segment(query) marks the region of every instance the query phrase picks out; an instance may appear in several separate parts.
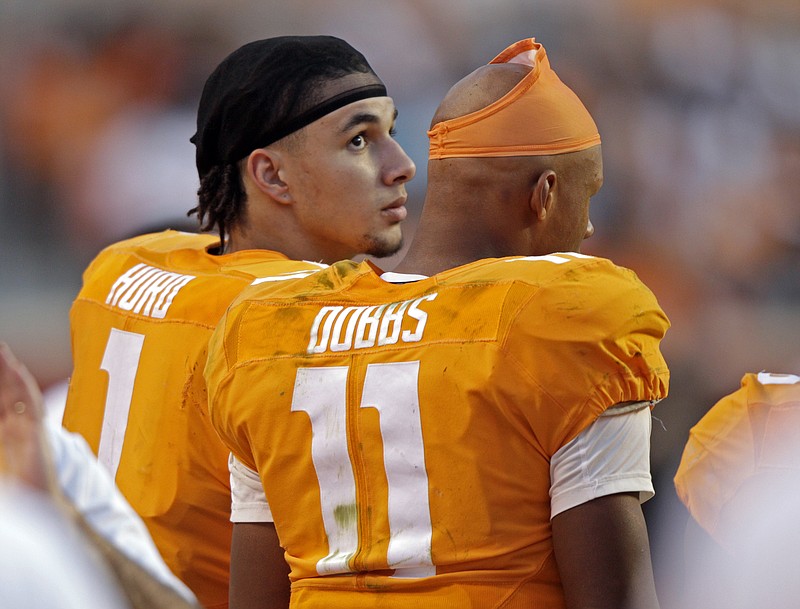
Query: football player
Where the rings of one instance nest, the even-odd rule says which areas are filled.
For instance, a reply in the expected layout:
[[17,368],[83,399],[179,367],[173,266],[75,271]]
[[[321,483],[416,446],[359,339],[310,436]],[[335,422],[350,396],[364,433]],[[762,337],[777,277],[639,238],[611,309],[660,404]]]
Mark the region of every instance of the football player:
[[[650,408],[668,394],[668,370],[659,348],[669,323],[651,291],[629,270],[580,252],[581,242],[593,233],[588,204],[603,180],[599,133],[593,120],[576,95],[556,75],[541,44],[527,38],[511,46],[451,88],[436,113],[431,128],[428,190],[419,227],[406,257],[393,272],[384,274],[372,263],[341,262],[297,281],[248,287],[235,301],[213,335],[206,372],[212,422],[232,452],[234,508],[253,520],[273,521],[291,569],[291,608],[437,607],[658,608],[641,502],[654,494],[649,469]],[[258,607],[273,607],[265,594]]]
[[362,54],[341,39],[325,36],[289,36],[256,41],[235,50],[210,75],[200,99],[194,142],[200,183],[196,212],[204,230],[217,230],[219,237],[170,231],[141,236],[112,245],[98,255],[84,274],[83,285],[70,311],[74,367],[63,422],[66,427],[83,435],[115,478],[120,489],[145,522],[169,567],[190,587],[207,609],[228,607],[231,536],[228,452],[209,423],[203,371],[210,332],[235,295],[252,282],[277,282],[320,269],[323,265],[361,253],[385,257],[401,248],[401,222],[406,216],[406,182],[414,176],[415,166],[393,137],[396,111],[384,85]]

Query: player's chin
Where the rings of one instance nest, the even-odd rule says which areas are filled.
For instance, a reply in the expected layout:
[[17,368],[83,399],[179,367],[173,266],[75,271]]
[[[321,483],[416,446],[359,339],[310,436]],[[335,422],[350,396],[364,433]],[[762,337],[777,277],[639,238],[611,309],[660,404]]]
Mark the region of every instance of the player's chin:
[[371,235],[368,239],[369,243],[365,249],[365,253],[376,258],[388,257],[398,252],[403,247],[403,239],[402,232],[399,223],[382,231],[378,234]]

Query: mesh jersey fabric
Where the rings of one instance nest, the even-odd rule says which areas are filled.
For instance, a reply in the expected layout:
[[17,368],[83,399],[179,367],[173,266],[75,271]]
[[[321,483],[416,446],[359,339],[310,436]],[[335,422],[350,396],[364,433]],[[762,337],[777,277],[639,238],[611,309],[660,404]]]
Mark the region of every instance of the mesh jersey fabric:
[[271,277],[320,267],[313,263],[291,261],[277,252],[252,250],[217,256],[207,253],[219,240],[211,236],[167,231],[122,241],[102,251],[84,272],[83,285],[70,311],[72,349],[74,365],[63,422],[66,428],[81,434],[115,476],[117,485],[147,526],[166,563],[207,608],[227,607],[230,540],[230,495],[227,462],[228,452],[209,423],[203,372],[211,331],[236,294],[258,277]]
[[669,324],[652,293],[631,272],[603,259],[575,254],[479,261],[414,283],[395,285],[384,283],[370,263],[339,263],[299,281],[245,289],[213,334],[206,371],[212,423],[238,459],[259,472],[292,573],[292,608],[418,607],[423,599],[428,607],[564,607],[550,533],[549,458],[616,402],[662,399],[668,391],[668,370],[658,345]]
[[[748,373],[742,377],[740,388],[717,402],[691,430],[674,481],[678,495],[693,517],[720,545],[732,552],[752,541],[746,539],[766,513],[774,513],[778,504],[797,506],[796,482],[800,481],[800,444],[796,441],[800,427],[800,376]],[[795,482],[793,486],[787,488],[786,481]],[[791,497],[782,496],[784,491],[791,492]]]

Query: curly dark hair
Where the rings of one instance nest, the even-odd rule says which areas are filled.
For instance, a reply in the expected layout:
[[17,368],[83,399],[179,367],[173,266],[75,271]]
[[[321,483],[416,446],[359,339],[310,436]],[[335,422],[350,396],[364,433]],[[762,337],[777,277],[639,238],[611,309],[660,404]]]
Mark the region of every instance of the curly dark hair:
[[230,227],[237,222],[243,212],[246,196],[238,166],[235,163],[214,167],[201,178],[198,193],[198,205],[189,211],[187,215],[197,215],[201,231],[212,231],[216,226],[220,236],[220,251],[225,249],[225,239]]

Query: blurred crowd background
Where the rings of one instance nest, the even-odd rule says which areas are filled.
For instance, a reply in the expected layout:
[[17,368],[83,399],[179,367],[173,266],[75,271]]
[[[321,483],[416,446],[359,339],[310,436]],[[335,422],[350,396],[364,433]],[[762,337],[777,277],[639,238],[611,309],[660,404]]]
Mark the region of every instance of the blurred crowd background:
[[679,556],[685,516],[672,489],[672,480],[689,428],[719,397],[736,389],[747,371],[800,372],[800,4],[795,0],[602,0],[294,0],[290,2],[243,0],[2,0],[0,20],[0,335],[30,366],[43,386],[54,388],[70,374],[68,309],[80,286],[82,270],[103,245],[149,229],[194,227],[185,212],[195,205],[194,115],[204,79],[226,54],[249,40],[284,34],[331,34],[341,36],[363,52],[385,81],[400,110],[397,137],[418,165],[418,176],[410,186],[408,236],[412,237],[425,189],[428,124],[436,106],[450,85],[518,39],[533,36],[544,44],[556,72],[579,94],[595,117],[603,139],[605,185],[591,208],[596,232],[583,251],[607,257],[635,270],[657,295],[674,324],[663,346],[672,370],[671,396],[654,411],[653,466],[658,496],[645,505],[662,607],[680,609],[681,563]]

